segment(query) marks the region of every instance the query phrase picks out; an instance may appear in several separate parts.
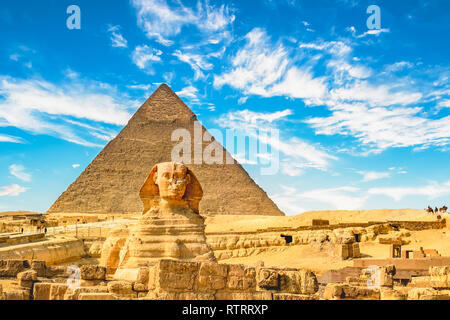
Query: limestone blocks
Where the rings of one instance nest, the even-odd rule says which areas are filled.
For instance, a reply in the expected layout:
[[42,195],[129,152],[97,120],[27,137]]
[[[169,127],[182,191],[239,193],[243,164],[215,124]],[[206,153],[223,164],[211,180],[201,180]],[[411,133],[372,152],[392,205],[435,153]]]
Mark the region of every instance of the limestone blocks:
[[[318,285],[316,277],[312,271],[292,269],[258,268],[242,265],[229,265],[205,262],[201,263],[170,260],[161,260],[158,264],[149,269],[149,282],[150,296],[156,299],[161,298],[180,297],[190,293],[204,295],[208,297],[222,300],[235,299],[273,299],[272,293],[281,293],[299,295],[314,295],[318,290]],[[288,296],[278,296],[279,299],[288,299]],[[306,299],[299,296],[294,299]]]
[[429,268],[430,282],[430,286],[437,289],[450,289],[450,268],[449,266],[439,267],[435,266]]

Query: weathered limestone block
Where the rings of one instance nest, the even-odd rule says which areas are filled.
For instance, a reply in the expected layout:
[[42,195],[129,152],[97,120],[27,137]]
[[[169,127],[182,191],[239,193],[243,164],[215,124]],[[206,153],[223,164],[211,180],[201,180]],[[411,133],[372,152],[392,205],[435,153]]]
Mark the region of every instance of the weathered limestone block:
[[360,248],[359,243],[353,243],[352,246],[352,254],[353,252],[352,257],[355,258],[360,258],[361,254],[360,253]]
[[383,300],[407,300],[408,296],[408,293],[397,290],[396,290],[389,288],[381,288],[380,291],[380,299]]
[[133,295],[132,284],[132,283],[125,281],[112,281],[107,283],[108,292],[113,294],[120,295]]
[[430,286],[434,288],[445,289],[450,289],[450,268],[449,266],[439,267],[434,266],[429,268],[430,280]]
[[148,295],[142,298],[144,300],[215,300],[216,298],[214,294],[213,293],[191,292],[154,292],[150,291]]
[[396,270],[395,265],[389,265],[380,268],[380,286],[383,287],[388,287],[392,288],[394,284],[393,280],[393,276],[396,274]]
[[42,282],[40,283],[36,283],[33,287],[33,299],[36,300],[50,300],[50,291],[52,284],[53,283],[46,283]]
[[20,286],[24,288],[30,288],[33,286],[33,282],[37,281],[37,272],[34,270],[29,270],[21,272],[20,272],[17,276],[18,281]]
[[69,287],[65,284],[56,283],[52,283],[50,287],[49,301],[50,300],[64,300],[64,297],[66,292],[68,288]]
[[380,291],[377,289],[373,289],[365,287],[360,287],[352,286],[344,284],[328,284],[325,288],[323,295],[324,300],[380,300]]
[[108,293],[80,293],[78,297],[78,300],[92,300],[96,301],[109,300],[119,300],[114,294]]
[[62,278],[66,277],[66,279],[69,275],[69,273],[67,273],[67,267],[63,266],[47,266],[45,270],[45,277],[48,278]]
[[89,250],[89,255],[94,258],[98,258],[101,257],[102,250],[103,244],[103,242],[101,241],[94,241],[90,247]]
[[258,288],[268,290],[273,290],[286,293],[299,294],[313,294],[318,291],[318,284],[317,279],[314,273],[308,270],[288,269],[260,268],[258,275]]
[[18,273],[30,268],[30,264],[28,260],[0,260],[0,277],[16,277]]
[[84,265],[80,267],[81,277],[82,280],[105,280],[106,276],[106,267],[104,267],[96,265]]
[[255,268],[242,265],[228,265],[228,275],[226,284],[226,288],[230,290],[252,291],[256,289],[256,272]]
[[30,298],[30,290],[20,289],[15,289],[9,291],[3,292],[3,300],[29,300]]
[[215,294],[215,299],[218,300],[272,300],[272,292],[236,292],[220,291]]
[[294,294],[288,293],[273,293],[272,295],[274,300],[315,300],[318,298],[313,295]]
[[95,294],[100,293],[108,293],[108,287],[106,286],[95,286],[91,287],[80,287],[72,289],[68,289],[65,294],[64,296],[64,300],[79,300],[79,295],[83,293],[91,293]]
[[201,263],[199,270],[197,290],[203,291],[214,290],[220,290],[225,288],[227,280],[228,270],[228,266],[215,263]]
[[150,269],[147,267],[143,267],[139,269],[137,276],[136,282],[134,282],[133,286],[133,290],[139,292],[149,291],[148,290],[149,279],[149,275]]
[[419,276],[417,277],[412,277],[410,282],[408,283],[407,287],[410,288],[427,288],[432,287],[431,282],[431,277],[429,276]]
[[305,295],[309,295],[314,294],[319,290],[319,287],[316,275],[311,271],[309,270],[299,270],[300,280],[299,282],[300,286],[300,293]]
[[425,296],[429,298],[430,296],[439,295],[439,293],[438,291],[431,288],[413,288],[408,291],[408,300],[421,300],[422,296]]
[[266,268],[262,268],[259,270],[258,277],[258,288],[269,290],[279,290],[280,288],[280,276],[278,272],[278,270],[274,269]]
[[425,294],[420,296],[420,300],[450,300],[450,296],[447,294],[435,294],[427,295]]
[[164,259],[166,260],[160,260],[158,264],[154,266],[150,269],[149,286],[149,290],[157,289],[155,290],[161,289],[167,291],[193,291],[195,282],[199,268],[199,263],[195,262],[191,262],[172,260]]
[[35,270],[37,272],[37,276],[40,277],[45,277],[46,275],[46,265],[45,261],[39,260],[32,260],[31,263],[31,269]]
[[[360,250],[359,243],[352,242],[350,243],[343,243],[341,246],[341,258],[344,260],[346,260],[350,258],[359,258],[360,256]],[[351,241],[355,241],[353,237]]]

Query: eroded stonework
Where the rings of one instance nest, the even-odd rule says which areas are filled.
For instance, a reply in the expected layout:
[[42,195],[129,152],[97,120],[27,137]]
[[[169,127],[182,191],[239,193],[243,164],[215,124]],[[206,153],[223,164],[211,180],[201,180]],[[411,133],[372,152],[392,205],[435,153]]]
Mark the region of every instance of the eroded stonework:
[[[199,204],[203,194],[203,190],[194,173],[183,164],[169,162],[156,165],[152,170],[140,191],[140,197],[144,206],[144,211],[138,222],[137,226],[131,229],[130,235],[121,251],[116,276],[118,278],[127,278],[131,275],[134,279],[137,268],[155,265],[161,259],[173,259],[189,261],[216,261],[213,253],[206,241],[204,218],[199,215]],[[105,260],[115,260],[110,258]]]

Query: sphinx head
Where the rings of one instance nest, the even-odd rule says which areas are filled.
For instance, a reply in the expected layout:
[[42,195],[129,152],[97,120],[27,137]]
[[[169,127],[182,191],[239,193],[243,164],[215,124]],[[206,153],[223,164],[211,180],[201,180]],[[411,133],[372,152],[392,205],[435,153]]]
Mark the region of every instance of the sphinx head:
[[140,192],[140,196],[144,204],[144,212],[153,206],[158,205],[160,199],[171,201],[185,201],[191,209],[198,213],[198,205],[203,195],[203,192],[199,182],[193,173],[185,165],[180,163],[167,162],[155,165],[149,175]]
[[185,194],[187,187],[190,182],[190,176],[188,173],[188,168],[183,164],[168,162],[170,163],[162,163],[157,165],[157,169],[153,177],[154,183],[158,186],[160,198],[168,200],[181,200]]

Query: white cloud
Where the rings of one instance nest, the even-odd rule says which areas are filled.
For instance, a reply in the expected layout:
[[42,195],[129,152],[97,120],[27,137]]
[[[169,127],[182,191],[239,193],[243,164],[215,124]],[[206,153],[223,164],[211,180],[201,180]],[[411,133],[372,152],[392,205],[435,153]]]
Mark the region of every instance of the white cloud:
[[132,60],[134,64],[138,66],[139,69],[144,70],[150,73],[153,73],[153,69],[151,67],[153,63],[162,61],[160,56],[162,55],[162,51],[152,48],[151,48],[146,45],[142,46],[137,46],[134,50],[132,54]]
[[396,72],[401,70],[408,69],[412,68],[414,65],[413,63],[405,61],[401,61],[390,65],[386,66],[386,71],[389,72]]
[[258,139],[259,143],[270,146],[273,149],[281,152],[284,157],[281,161],[281,169],[283,173],[290,175],[300,175],[304,168],[314,168],[324,170],[329,166],[329,160],[336,160],[337,158],[318,147],[296,137],[283,138],[279,136],[279,139],[271,134],[263,134],[264,132],[269,133],[270,130],[280,131],[278,122],[285,120],[286,117],[292,114],[292,110],[286,109],[286,110],[269,113],[255,112],[247,110],[241,110],[223,115],[215,122],[220,126],[224,128],[233,129],[238,132],[242,132],[253,138]]
[[429,199],[434,199],[439,197],[444,196],[450,195],[450,181],[441,184],[433,182],[427,185],[416,187],[392,187],[372,188],[368,190],[368,193],[372,195],[384,195],[393,199],[396,201],[401,201],[404,197],[409,196],[425,196]]
[[363,176],[363,182],[367,182],[371,181],[390,177],[390,173],[388,172],[384,172],[366,171],[359,171],[357,172]]
[[195,74],[194,80],[197,80],[205,77],[202,71],[203,70],[210,70],[213,68],[213,64],[209,63],[205,58],[204,56],[196,54],[188,53],[183,53],[179,50],[174,50],[176,51],[172,54],[175,56],[181,61],[186,63],[190,65],[190,67],[194,70]]
[[19,196],[19,195],[27,190],[27,188],[22,187],[16,184],[12,184],[14,185],[0,187],[0,197],[5,196]]
[[8,135],[4,135],[0,134],[0,142],[15,143],[24,143],[22,138]]
[[385,85],[374,86],[367,81],[357,81],[356,83],[348,87],[343,87],[331,90],[331,95],[332,103],[351,102],[366,102],[372,107],[379,106],[402,105],[407,105],[418,102],[422,98],[422,94],[418,92],[407,92],[393,89],[391,86]]
[[440,107],[450,108],[450,99],[446,99],[441,101],[438,103],[439,108]]
[[276,194],[270,195],[274,202],[288,215],[298,214],[307,210],[305,207],[319,207],[340,210],[357,210],[363,208],[368,197],[362,194],[361,190],[357,188],[344,186],[344,187],[317,189],[302,192],[292,187],[281,185],[282,192]]
[[300,198],[312,200],[317,201],[321,203],[326,203],[332,205],[334,209],[339,210],[355,210],[363,208],[365,203],[367,199],[367,196],[361,196],[361,190],[355,187],[345,187],[330,188],[324,189],[317,189],[300,193],[299,193],[298,197]]
[[189,98],[193,100],[198,100],[197,94],[199,90],[192,86],[189,86],[184,88],[180,91],[176,92],[177,95],[181,97],[185,97]]
[[120,32],[120,26],[111,26],[108,30],[111,36],[110,38],[112,47],[126,48],[128,47],[128,43],[127,41]]
[[383,33],[389,33],[390,31],[391,30],[387,28],[375,29],[369,30],[359,35],[356,34],[356,28],[352,26],[353,27],[348,27],[347,30],[351,32],[354,38],[363,38],[370,35],[374,35],[378,36]]
[[80,167],[80,164],[74,164],[71,166],[75,169]]
[[126,100],[108,85],[87,80],[70,82],[56,85],[43,80],[32,79],[28,80],[0,76],[0,125],[7,126],[13,126],[32,133],[52,135],[67,141],[87,146],[101,146],[91,142],[79,136],[85,134],[85,130],[77,133],[74,128],[63,124],[60,120],[69,117],[117,125],[125,125],[131,116],[127,109],[136,103]]
[[245,104],[248,99],[248,97],[247,97],[243,96],[245,97],[240,97],[238,100],[238,104]]
[[11,166],[10,164],[9,170],[10,174],[21,180],[26,182],[30,182],[31,180],[31,176],[30,174],[25,172],[25,167],[21,166],[23,165],[12,164]]
[[149,85],[140,84],[136,85],[128,85],[127,88],[135,90],[141,90],[146,91],[151,90],[149,89],[153,86]]
[[[418,114],[423,110],[420,108],[412,108],[398,107],[394,108],[382,107],[369,108],[366,104],[360,103],[341,103],[331,108],[333,114],[328,117],[320,117],[312,118],[306,121],[309,124],[316,130],[316,134],[332,135],[337,134],[356,137],[363,145],[370,147],[375,147],[374,152],[382,151],[388,148],[397,147],[417,147],[442,146],[450,143],[450,116],[435,120],[424,118]],[[399,96],[397,102],[408,98],[404,96]],[[374,97],[374,100],[382,101],[383,97]]]
[[315,78],[308,67],[301,68],[297,66],[293,66],[287,48],[281,44],[276,45],[272,45],[269,38],[264,30],[259,28],[255,28],[245,36],[246,43],[231,60],[231,69],[221,75],[216,75],[214,79],[214,86],[217,88],[227,85],[241,90],[247,95],[253,94],[265,97],[278,96],[286,96],[294,98],[302,98],[308,101],[316,101],[321,99],[328,91],[323,78]]
[[144,31],[149,38],[154,38],[163,45],[172,45],[173,41],[168,38],[178,35],[184,26],[194,25],[202,32],[208,35],[214,35],[222,31],[233,22],[235,18],[228,6],[224,5],[217,7],[209,5],[209,1],[198,2],[195,9],[185,6],[179,1],[169,4],[164,0],[132,0],[132,4],[137,10],[137,14],[138,24]]

